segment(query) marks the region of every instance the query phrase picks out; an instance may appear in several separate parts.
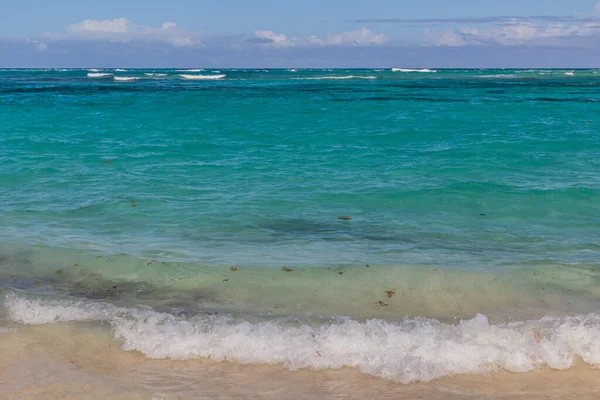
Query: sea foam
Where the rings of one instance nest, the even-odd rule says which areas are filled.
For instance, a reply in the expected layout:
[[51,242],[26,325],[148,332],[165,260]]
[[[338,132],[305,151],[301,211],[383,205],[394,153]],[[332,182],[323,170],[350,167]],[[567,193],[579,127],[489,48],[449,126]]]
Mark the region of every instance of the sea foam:
[[200,75],[184,74],[180,74],[181,77],[188,80],[217,80],[222,79],[226,77],[227,76],[223,74],[217,75]]
[[392,68],[392,71],[395,72],[412,72],[429,73],[433,73],[437,72],[437,70],[427,69],[415,69],[397,68]]
[[127,77],[115,76],[113,79],[116,81],[124,82],[128,82],[135,81],[140,79],[140,77]]
[[87,73],[87,77],[94,78],[100,78],[112,76],[112,74],[110,73],[98,73],[90,72],[92,73]]
[[314,370],[335,369],[346,367],[357,368],[363,373],[404,383],[424,381],[465,373],[486,374],[501,371],[524,372],[546,367],[563,370],[572,366],[577,356],[590,365],[600,366],[600,315],[594,314],[563,317],[547,317],[534,321],[491,324],[485,316],[478,314],[473,319],[461,321],[454,325],[427,318],[407,318],[393,322],[374,319],[363,322],[347,319],[319,326],[295,326],[281,320],[250,322],[223,315],[198,314],[194,316],[179,316],[146,308],[118,307],[107,303],[80,301],[29,299],[10,292],[4,300],[12,320],[26,324],[84,321],[103,321],[111,324],[116,338],[122,341],[122,348],[127,351],[136,350],[151,358],[187,359],[192,358],[209,358],[215,361],[228,361],[243,364],[282,364],[292,370],[306,368]]
[[295,80],[340,80],[361,79],[365,79],[370,80],[377,79],[377,77],[375,76],[364,76],[352,75],[348,75],[346,76],[322,76],[310,77],[294,78],[291,79]]

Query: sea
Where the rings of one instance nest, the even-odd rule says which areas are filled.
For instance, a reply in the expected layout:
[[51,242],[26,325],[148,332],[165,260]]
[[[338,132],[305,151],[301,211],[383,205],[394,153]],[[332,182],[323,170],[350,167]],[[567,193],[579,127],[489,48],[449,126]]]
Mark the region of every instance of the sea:
[[425,398],[462,398],[458,391],[467,380],[487,389],[497,380],[561,379],[579,368],[598,382],[600,361],[600,69],[211,69],[193,68],[159,69],[92,68],[84,69],[0,69],[0,346],[4,396],[18,398],[150,398],[354,398],[383,398],[385,393],[430,393]]

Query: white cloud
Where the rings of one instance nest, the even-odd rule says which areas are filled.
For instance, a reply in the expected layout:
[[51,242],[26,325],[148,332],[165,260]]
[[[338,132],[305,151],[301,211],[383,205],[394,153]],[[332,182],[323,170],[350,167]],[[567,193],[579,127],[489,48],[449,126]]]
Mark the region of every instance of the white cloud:
[[385,35],[373,33],[369,28],[363,28],[358,30],[329,35],[324,39],[314,35],[302,38],[289,37],[284,34],[278,33],[268,30],[256,31],[254,40],[249,41],[256,42],[278,48],[301,46],[356,46],[379,45],[385,43],[388,39]]
[[467,44],[467,41],[463,37],[463,36],[456,32],[443,32],[440,38],[438,39],[436,44],[439,46],[451,46],[449,47],[463,46]]
[[26,39],[25,42],[30,44],[37,50],[41,52],[43,52],[47,50],[48,49],[48,45],[45,43],[41,41],[34,39]]
[[361,29],[349,32],[344,32],[340,34],[330,35],[327,40],[327,43],[331,45],[380,45],[386,42],[388,39],[385,35],[381,34],[375,34],[367,28],[364,27]]
[[[187,31],[180,28],[173,21],[165,21],[159,26],[139,25],[124,17],[100,20],[86,19],[80,22],[66,26],[64,33],[45,33],[41,36],[46,41],[68,40],[99,41],[122,43],[135,42],[151,42],[166,43],[175,47],[200,46],[205,47],[240,48],[249,43],[279,49],[298,47],[351,46],[377,46],[385,43],[389,40],[384,34],[374,33],[368,28],[364,27],[360,29],[320,37],[313,35],[302,37],[291,36],[270,30],[256,30],[253,37],[238,35],[211,35],[198,31]],[[208,44],[204,44],[204,40],[208,40]]]
[[137,25],[125,18],[115,18],[111,19],[99,20],[87,19],[83,21],[66,27],[66,34],[46,34],[46,36],[55,39],[73,39],[96,40],[104,40],[121,42],[136,41],[154,41],[167,43],[176,46],[185,46],[202,45],[201,41],[198,33],[191,33],[177,28],[176,24],[167,20],[159,27],[154,27],[142,25]]
[[255,36],[259,39],[264,39],[266,44],[268,43],[277,48],[286,47],[291,47],[295,45],[296,39],[289,39],[286,35],[282,34],[278,34],[272,31],[268,30],[255,31]]
[[589,22],[578,25],[569,25],[562,23],[551,24],[541,27],[531,22],[521,22],[516,21],[509,22],[499,27],[486,30],[480,30],[462,27],[452,31],[444,32],[434,40],[435,44],[439,46],[457,46],[474,45],[499,44],[508,46],[529,44],[534,45],[545,45],[560,44],[562,39],[600,34],[600,23]]
[[116,19],[97,20],[87,19],[79,23],[67,26],[65,30],[76,33],[80,32],[99,33],[125,33],[130,30],[131,22],[125,18],[114,18]]
[[305,39],[306,43],[310,45],[321,46],[326,44],[326,42],[320,38],[314,35],[310,35],[312,36],[309,36]]
[[175,46],[191,46],[195,44],[200,44],[200,42],[184,36],[177,36],[170,39],[169,42]]
[[176,28],[176,24],[172,22],[167,22],[169,21],[162,23],[161,29],[165,31],[169,29],[173,29]]

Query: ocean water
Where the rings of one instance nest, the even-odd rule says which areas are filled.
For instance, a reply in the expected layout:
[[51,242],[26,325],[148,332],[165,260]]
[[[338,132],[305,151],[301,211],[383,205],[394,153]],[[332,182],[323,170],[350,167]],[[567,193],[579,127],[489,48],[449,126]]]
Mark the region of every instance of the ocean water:
[[278,364],[290,369],[328,370],[349,367],[373,376],[403,383],[424,382],[465,373],[483,374],[571,368],[578,360],[595,367],[600,365],[600,70],[341,70],[216,70],[192,69],[92,69],[0,70],[0,336],[17,335],[30,324],[92,324],[90,329],[107,330],[123,351],[138,351],[149,359],[208,359],[251,365]]

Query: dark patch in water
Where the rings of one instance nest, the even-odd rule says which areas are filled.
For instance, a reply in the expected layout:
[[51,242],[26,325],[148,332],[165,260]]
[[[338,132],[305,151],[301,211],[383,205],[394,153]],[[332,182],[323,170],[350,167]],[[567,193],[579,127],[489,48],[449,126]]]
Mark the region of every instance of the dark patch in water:
[[303,219],[287,219],[263,225],[261,227],[277,233],[290,234],[294,236],[300,236],[318,234],[322,235],[337,232],[340,228],[339,224],[334,225],[330,223],[321,223]]
[[600,101],[600,99],[590,98],[546,98],[542,97],[544,98],[532,98],[531,101],[552,102],[579,102],[586,103],[590,102],[594,103]]
[[407,234],[401,235],[391,232],[385,228],[357,223],[342,223],[349,220],[334,220],[331,222],[318,222],[302,219],[290,219],[288,220],[282,220],[270,223],[259,225],[258,228],[268,230],[277,238],[287,239],[294,238],[304,238],[321,240],[326,241],[345,241],[366,240],[383,242],[410,243],[416,243],[418,240]]
[[435,97],[425,97],[403,96],[389,96],[385,97],[381,96],[375,96],[373,97],[365,97],[353,99],[354,98],[341,98],[333,99],[333,101],[338,102],[347,102],[370,101],[407,101],[416,102],[414,101],[423,102],[456,102],[463,103],[468,102],[471,100],[451,98]]
[[71,283],[67,282],[62,285],[62,291],[71,296],[93,300],[106,300],[112,302],[120,302],[126,304],[136,304],[141,302],[155,305],[158,304],[163,307],[177,307],[186,305],[199,303],[210,299],[214,300],[205,290],[199,291],[192,290],[183,292],[174,293],[173,290],[169,290],[146,282],[120,282],[108,280],[94,280],[92,281]]

